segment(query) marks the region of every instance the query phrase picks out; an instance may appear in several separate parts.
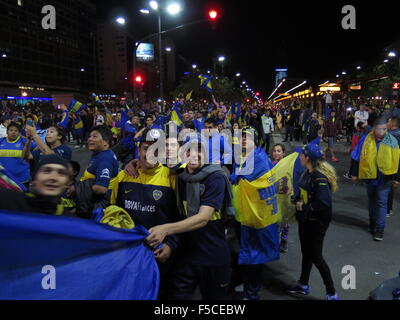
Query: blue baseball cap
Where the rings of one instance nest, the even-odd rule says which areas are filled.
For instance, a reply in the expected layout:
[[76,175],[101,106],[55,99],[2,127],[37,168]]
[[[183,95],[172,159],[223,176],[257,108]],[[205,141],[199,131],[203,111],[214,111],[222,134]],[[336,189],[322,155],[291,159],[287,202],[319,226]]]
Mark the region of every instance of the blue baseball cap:
[[324,152],[322,151],[320,146],[317,144],[307,144],[302,150],[302,154],[303,154],[308,157],[312,160],[314,161],[319,160],[324,156]]

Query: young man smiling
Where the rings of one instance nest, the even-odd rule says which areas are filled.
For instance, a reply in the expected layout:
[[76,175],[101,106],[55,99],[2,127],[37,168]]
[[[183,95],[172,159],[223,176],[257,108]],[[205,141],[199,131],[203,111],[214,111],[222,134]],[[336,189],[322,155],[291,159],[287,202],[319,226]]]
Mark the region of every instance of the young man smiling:
[[44,156],[39,162],[32,182],[30,191],[26,193],[18,192],[2,189],[0,189],[0,210],[20,212],[39,213],[53,215],[69,215],[62,205],[61,196],[65,191],[69,185],[71,177],[67,161],[57,155]]
[[[89,164],[76,188],[75,196],[76,196],[77,210],[77,214],[85,218],[90,218],[93,209],[100,204],[105,206],[104,201],[108,201],[109,197],[108,188],[113,179],[117,176],[119,168],[119,164],[114,152],[110,149],[112,138],[112,132],[107,126],[96,126],[91,131],[88,140],[88,149],[93,153]],[[75,190],[70,190],[72,194]]]
[[152,247],[156,247],[162,243],[167,236],[182,234],[182,247],[177,258],[177,265],[173,279],[173,290],[172,298],[178,300],[191,300],[198,284],[204,300],[220,300],[225,298],[230,279],[230,251],[225,236],[225,227],[222,219],[224,210],[231,206],[232,197],[228,179],[222,168],[218,165],[205,165],[205,151],[201,136],[194,134],[186,141],[185,147],[189,147],[185,153],[187,166],[186,170],[178,176],[178,204],[187,217],[182,221],[157,226],[150,229],[151,234],[147,240]]
[[[164,166],[152,157],[157,157],[158,154],[151,155],[151,147],[161,138],[162,134],[160,130],[154,129],[146,129],[143,133],[139,148],[139,154],[138,167],[136,177],[132,177],[125,171],[121,171],[115,180],[111,183],[110,187],[112,191],[111,196],[111,204],[116,205],[126,210],[134,222],[136,226],[143,226],[148,229],[158,225],[177,221],[181,219],[176,203],[175,190],[176,175],[168,168]],[[165,239],[162,248],[156,249],[154,254],[159,266],[161,280],[159,294],[159,300],[167,300],[169,297],[172,261],[170,259],[171,255],[178,249],[179,240],[177,236],[170,236]]]

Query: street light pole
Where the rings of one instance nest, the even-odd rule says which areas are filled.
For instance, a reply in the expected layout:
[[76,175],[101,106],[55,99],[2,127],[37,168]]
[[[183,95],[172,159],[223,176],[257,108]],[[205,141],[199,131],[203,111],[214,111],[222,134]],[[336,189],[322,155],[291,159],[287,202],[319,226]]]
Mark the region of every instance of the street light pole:
[[159,61],[160,85],[160,97],[162,101],[162,109],[164,109],[164,102],[163,104],[164,98],[164,87],[163,78],[164,80],[163,73],[163,60],[162,37],[162,33],[161,14],[159,9],[158,14],[158,23],[159,31],[158,29],[159,35]]

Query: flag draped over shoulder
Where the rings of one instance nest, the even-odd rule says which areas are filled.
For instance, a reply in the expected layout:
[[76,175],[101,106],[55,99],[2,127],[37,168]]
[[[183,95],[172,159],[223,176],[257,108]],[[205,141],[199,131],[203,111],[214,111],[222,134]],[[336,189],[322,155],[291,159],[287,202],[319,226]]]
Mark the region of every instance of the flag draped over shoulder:
[[352,159],[359,161],[359,179],[376,179],[378,175],[378,170],[385,175],[392,175],[397,173],[399,162],[400,153],[398,143],[396,138],[390,134],[386,134],[379,146],[379,150],[377,150],[377,143],[373,131],[367,135],[361,138],[358,144],[352,154]]
[[171,121],[172,121],[179,127],[183,124],[182,117],[179,108],[179,103],[175,103],[172,109],[171,116]]
[[280,219],[277,206],[276,187],[274,181],[274,176],[275,170],[264,150],[257,148],[247,159],[243,164],[242,168],[244,169],[254,165],[253,171],[246,175],[241,175],[239,169],[237,184],[233,186],[234,200],[234,205],[237,221],[241,223],[241,240],[239,258],[239,264],[244,265],[250,265],[261,264],[279,259],[280,254],[279,247],[279,227],[278,223]]
[[157,298],[159,283],[159,272],[152,250],[147,247],[143,240],[150,234],[142,227],[138,227],[132,230],[122,230],[90,221],[75,218],[25,213],[13,213],[0,211],[0,300],[153,300]]
[[69,112],[74,113],[76,113],[80,111],[80,110],[87,109],[87,106],[82,103],[78,101],[73,99],[73,101],[72,99],[68,108]]
[[200,78],[201,82],[200,86],[205,89],[206,89],[211,93],[213,92],[212,83],[212,81],[211,83],[212,78],[211,76],[203,75],[199,75],[199,80]]

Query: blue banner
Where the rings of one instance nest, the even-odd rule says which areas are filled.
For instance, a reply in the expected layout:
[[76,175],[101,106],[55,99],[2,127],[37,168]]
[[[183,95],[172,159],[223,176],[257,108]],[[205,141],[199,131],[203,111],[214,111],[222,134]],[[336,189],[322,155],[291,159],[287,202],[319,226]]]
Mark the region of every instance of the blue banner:
[[143,241],[149,234],[145,228],[139,227],[132,230],[121,230],[91,221],[67,217],[25,213],[12,213],[0,211],[0,300],[153,300],[157,299],[159,284],[159,273],[153,252]]

